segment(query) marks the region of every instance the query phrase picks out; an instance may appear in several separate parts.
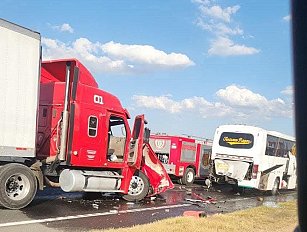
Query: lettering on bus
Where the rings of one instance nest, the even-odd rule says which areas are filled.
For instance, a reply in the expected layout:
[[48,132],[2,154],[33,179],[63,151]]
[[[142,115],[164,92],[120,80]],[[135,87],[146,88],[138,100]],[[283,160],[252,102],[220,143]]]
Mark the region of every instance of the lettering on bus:
[[234,148],[249,149],[253,147],[254,139],[253,135],[252,134],[244,133],[225,132],[223,132],[221,136],[219,141],[219,145],[222,146],[232,148]]

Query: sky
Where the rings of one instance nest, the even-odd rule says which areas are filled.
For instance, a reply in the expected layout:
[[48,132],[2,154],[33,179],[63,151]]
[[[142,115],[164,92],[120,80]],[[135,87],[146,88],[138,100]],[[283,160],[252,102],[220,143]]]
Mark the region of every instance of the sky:
[[293,109],[293,96],[291,60],[291,19],[289,1],[281,0],[175,0],[153,1],[143,0],[67,1],[4,0],[0,1],[0,17],[41,33],[43,53],[43,59],[78,58],[93,74],[101,88],[117,96],[133,117],[144,113],[152,133],[165,133],[175,135],[183,134],[212,139],[217,126],[225,124],[242,124],[258,126],[268,130],[273,130],[294,136]]

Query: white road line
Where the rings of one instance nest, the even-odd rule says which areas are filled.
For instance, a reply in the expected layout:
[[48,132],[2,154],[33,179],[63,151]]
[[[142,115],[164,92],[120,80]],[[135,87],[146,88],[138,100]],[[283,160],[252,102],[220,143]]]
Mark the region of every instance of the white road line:
[[143,208],[126,210],[122,210],[114,212],[107,212],[88,214],[79,215],[60,217],[51,218],[32,220],[20,221],[14,222],[2,223],[0,224],[0,228],[3,227],[15,226],[32,224],[39,223],[53,222],[60,221],[76,219],[83,218],[95,217],[102,216],[120,214],[131,213],[136,212],[149,211],[165,209],[177,208],[182,207],[191,206],[191,204],[180,204],[178,205],[170,205],[157,207]]

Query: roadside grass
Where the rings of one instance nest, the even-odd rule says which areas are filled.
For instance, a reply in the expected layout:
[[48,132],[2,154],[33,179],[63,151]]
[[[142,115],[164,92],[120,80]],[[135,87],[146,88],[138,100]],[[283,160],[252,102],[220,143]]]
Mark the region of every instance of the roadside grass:
[[171,232],[197,232],[201,231],[216,232],[241,232],[245,231],[250,232],[264,232],[268,231],[272,232],[288,232],[293,231],[298,222],[296,201],[291,201],[278,204],[276,208],[264,206],[238,211],[232,213],[215,215],[205,218],[180,217],[167,219],[143,225],[138,225],[128,228],[126,228],[103,230],[107,232],[160,232],[164,231]]

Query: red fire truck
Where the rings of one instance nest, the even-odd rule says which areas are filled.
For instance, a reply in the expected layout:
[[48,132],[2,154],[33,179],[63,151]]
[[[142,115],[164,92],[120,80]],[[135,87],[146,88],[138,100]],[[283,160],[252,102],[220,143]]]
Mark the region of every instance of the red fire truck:
[[180,136],[173,136],[160,134],[150,135],[150,144],[159,159],[163,164],[169,175],[173,178],[178,180],[182,184],[189,185],[193,183],[196,178],[204,178],[209,176],[209,162],[211,153],[212,141],[207,139],[198,139],[190,137]]
[[121,104],[118,98],[98,88],[98,85],[91,73],[76,59],[57,60],[41,62],[40,34],[4,20],[0,19],[0,90],[1,94],[0,103],[1,108],[0,121],[0,205],[10,209],[19,209],[28,205],[33,199],[38,188],[42,190],[46,185],[60,187],[67,192],[79,191],[90,192],[115,192],[123,195],[124,199],[131,201],[144,199],[144,197],[160,193],[173,186],[171,180],[149,144],[150,131],[145,126],[146,122],[143,115],[137,116],[131,133],[128,122],[130,117],[128,112]]

